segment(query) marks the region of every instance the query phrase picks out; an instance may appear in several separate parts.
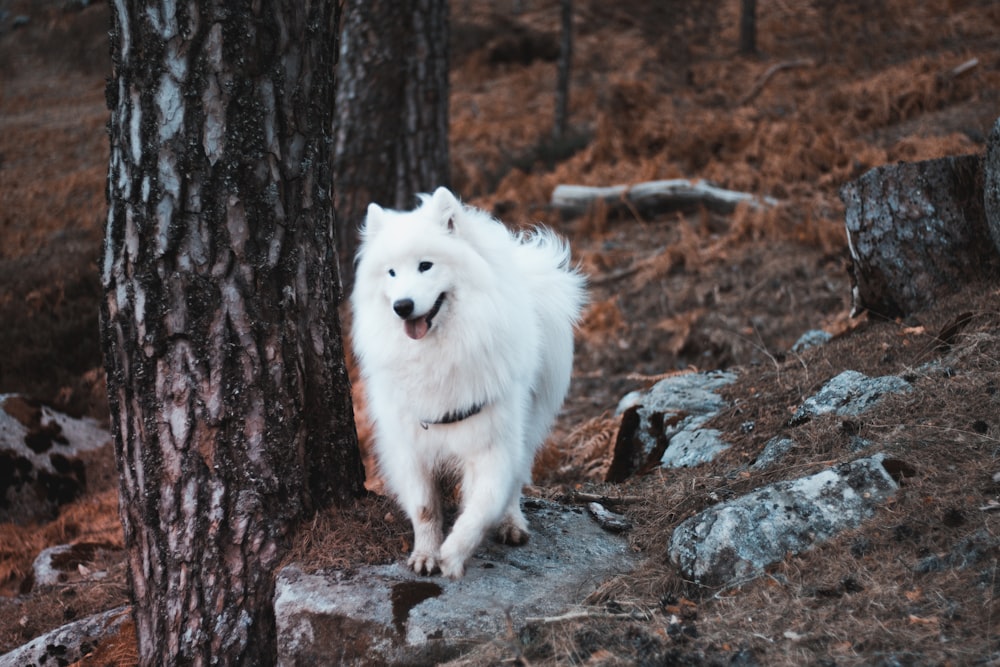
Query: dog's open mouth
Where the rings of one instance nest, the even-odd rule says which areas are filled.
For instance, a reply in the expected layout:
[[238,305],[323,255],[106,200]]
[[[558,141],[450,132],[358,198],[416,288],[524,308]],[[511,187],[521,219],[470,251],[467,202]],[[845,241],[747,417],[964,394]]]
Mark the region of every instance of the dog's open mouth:
[[433,319],[438,313],[445,299],[446,293],[442,292],[436,300],[433,306],[425,315],[404,320],[405,330],[410,339],[418,340],[424,337],[430,329],[432,325]]

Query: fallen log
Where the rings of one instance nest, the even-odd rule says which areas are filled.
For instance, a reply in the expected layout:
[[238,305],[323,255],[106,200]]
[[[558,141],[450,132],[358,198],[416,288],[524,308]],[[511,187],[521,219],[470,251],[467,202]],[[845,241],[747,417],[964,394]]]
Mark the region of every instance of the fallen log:
[[717,187],[701,179],[670,179],[637,183],[632,185],[620,185],[601,187],[561,184],[554,189],[551,198],[551,206],[567,214],[578,215],[586,212],[600,202],[607,206],[611,212],[637,211],[643,214],[654,214],[678,210],[689,210],[703,206],[719,213],[730,213],[742,202],[754,208],[773,206],[779,203],[775,199]]

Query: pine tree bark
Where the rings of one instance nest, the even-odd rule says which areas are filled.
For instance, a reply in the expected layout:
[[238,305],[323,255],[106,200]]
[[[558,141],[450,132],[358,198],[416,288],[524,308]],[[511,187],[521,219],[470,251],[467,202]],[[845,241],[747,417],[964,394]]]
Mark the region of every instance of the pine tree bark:
[[105,291],[101,321],[112,425],[120,476],[120,503],[141,664],[147,665],[268,664],[276,661],[272,576],[299,521],[315,509],[359,495],[364,486],[337,313],[338,292],[331,185],[333,102],[338,6],[334,1],[257,3],[212,0],[113,2],[112,49],[114,72],[107,89],[111,151],[108,181],[109,210],[101,273]]
[[962,155],[909,163],[902,162],[875,167],[842,187],[840,194],[845,204],[845,224],[851,259],[853,314],[867,309],[882,317],[904,317],[931,306],[934,302],[975,281],[995,281],[1000,263],[988,229],[984,207],[983,158],[979,155]]
[[[338,215],[342,223],[338,229],[338,244],[342,266],[352,266],[358,231],[370,202],[398,209],[412,208],[416,194],[450,185],[448,138],[449,68],[448,0],[346,0],[343,39],[337,74],[337,90],[335,171]],[[348,283],[352,276],[348,272],[344,277]]]

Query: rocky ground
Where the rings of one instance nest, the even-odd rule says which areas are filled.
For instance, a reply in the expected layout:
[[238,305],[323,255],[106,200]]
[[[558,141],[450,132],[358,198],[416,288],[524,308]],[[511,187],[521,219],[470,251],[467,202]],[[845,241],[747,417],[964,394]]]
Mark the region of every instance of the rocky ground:
[[[981,151],[1000,108],[1000,70],[996,46],[1000,8],[988,1],[760,3],[760,55],[735,55],[737,3],[578,2],[570,141],[549,140],[555,72],[550,53],[558,22],[558,2],[534,0],[518,14],[480,2],[456,2],[453,9],[452,148],[455,191],[515,223],[543,220],[569,236],[581,265],[591,277],[591,303],[580,331],[573,389],[550,446],[538,463],[535,496],[568,499],[581,492],[628,500],[615,506],[633,522],[628,541],[642,562],[636,570],[612,579],[588,600],[588,612],[569,619],[525,624],[472,650],[464,664],[990,664],[1000,658],[997,598],[1000,346],[1000,287],[996,281],[956,285],[955,295],[898,321],[869,312],[852,318],[840,185],[878,164]],[[106,5],[0,0],[0,392],[24,392],[74,414],[106,419],[95,321],[99,291],[96,266],[104,213]],[[800,554],[788,554],[755,578],[719,585],[694,582],[669,561],[674,528],[697,513],[772,483],[800,478],[877,452],[893,460],[897,489],[864,523]],[[0,654],[64,623],[126,602],[112,460],[92,461],[87,493],[49,520],[0,526]],[[711,463],[675,469],[655,468],[606,484],[621,420],[613,414],[620,398],[669,374],[690,370],[732,369],[738,379],[720,390],[727,406],[709,422],[731,446]],[[601,185],[676,177],[707,178],[724,187],[778,199],[778,205],[760,210],[613,215],[604,209],[567,220],[546,206],[558,183]],[[390,501],[375,496],[344,512],[323,514],[302,534],[294,556],[314,569],[395,561],[410,540]],[[903,378],[913,390],[891,395],[859,416],[821,415],[793,425],[790,418],[803,403],[843,370]],[[73,542],[105,545],[74,565],[79,576],[50,586],[34,585],[30,563],[44,547]],[[770,467],[753,467],[774,437],[788,437],[795,444]],[[86,664],[129,664],[127,631],[119,642]],[[829,343],[792,353],[799,335],[815,328],[833,334]],[[771,65],[804,62],[762,79]],[[978,63],[958,75],[954,69],[974,58]]]

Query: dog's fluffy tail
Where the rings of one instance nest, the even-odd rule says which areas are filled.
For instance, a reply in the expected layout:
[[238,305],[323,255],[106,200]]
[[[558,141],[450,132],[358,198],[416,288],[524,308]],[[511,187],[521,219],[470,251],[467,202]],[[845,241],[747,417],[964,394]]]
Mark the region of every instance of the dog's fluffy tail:
[[535,450],[542,445],[567,392],[572,374],[574,327],[578,323],[585,300],[585,280],[583,274],[571,265],[571,254],[568,242],[550,229],[542,227],[520,235],[521,246],[518,255],[519,269],[532,292],[529,301],[534,309],[539,327],[538,337],[545,349],[537,375],[533,380],[533,397],[525,433],[526,443]]
[[543,261],[544,265],[570,271],[571,252],[568,241],[548,227],[538,226],[529,231],[518,233],[518,239],[522,246],[531,249],[540,256],[548,258],[548,261]]
[[[586,280],[583,274],[571,265],[571,252],[569,242],[549,228],[540,226],[528,232],[520,233],[519,238],[523,251],[522,255],[527,259],[521,268],[530,276],[530,283],[537,292],[536,297],[541,304],[543,309],[572,325],[578,321],[583,307],[586,302]],[[559,311],[558,316],[551,311]]]

